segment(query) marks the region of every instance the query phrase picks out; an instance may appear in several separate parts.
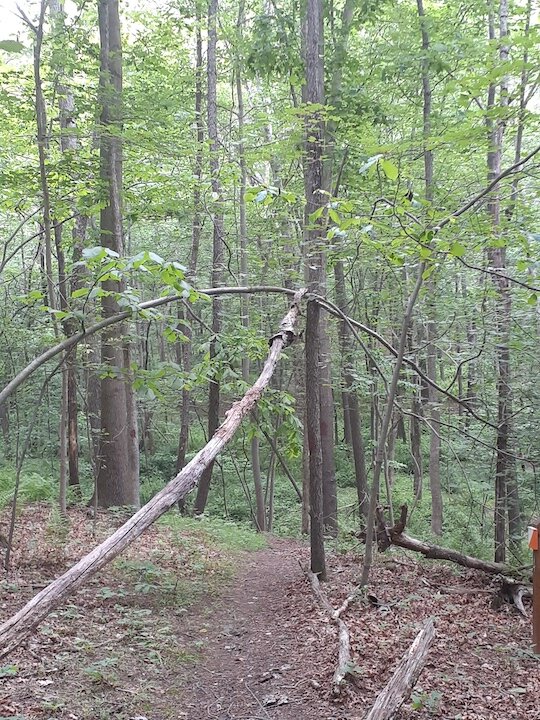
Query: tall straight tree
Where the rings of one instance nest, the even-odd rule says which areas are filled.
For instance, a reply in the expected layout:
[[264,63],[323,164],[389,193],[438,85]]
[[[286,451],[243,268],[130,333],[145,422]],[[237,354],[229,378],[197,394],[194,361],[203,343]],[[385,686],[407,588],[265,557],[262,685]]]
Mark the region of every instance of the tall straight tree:
[[[98,505],[105,506],[139,506],[138,438],[135,402],[130,375],[130,350],[125,325],[119,324],[105,330],[102,337],[101,358],[105,373],[101,383],[101,434],[99,468],[97,478]],[[98,9],[100,40],[100,177],[105,197],[100,219],[101,245],[122,256],[124,250],[122,212],[122,51],[118,0],[100,0]],[[102,284],[107,294],[102,299],[103,316],[108,317],[119,312],[118,296],[124,285],[118,280],[110,279]]]
[[[69,476],[69,486],[79,486],[79,474],[78,405],[77,348],[75,347],[66,357],[67,385],[67,417]],[[66,80],[61,53],[55,52],[53,56],[58,77],[57,91],[60,131],[60,148],[62,153],[75,155],[79,147],[76,133],[75,110],[75,100],[73,92]],[[81,259],[85,238],[88,218],[84,215],[76,213],[73,207],[75,217],[72,233],[74,266],[71,272],[71,294],[81,287],[83,269],[78,263]],[[63,225],[55,221],[54,230],[59,276],[59,297],[61,310],[67,311],[69,303],[63,244]],[[66,36],[64,4],[59,0],[49,0],[49,7],[53,28],[55,41],[60,44]],[[67,318],[63,323],[64,332],[68,336],[76,333],[77,327],[72,318]]]
[[[423,0],[417,0],[417,8],[420,24],[422,52],[421,70],[423,105],[423,147],[425,200],[430,206],[433,201],[434,191],[434,169],[433,152],[430,147],[430,141],[432,118],[432,94],[430,72],[430,40]],[[440,452],[441,448],[440,427],[440,410],[438,406],[438,394],[431,383],[428,388],[429,401],[430,431],[429,471],[431,497],[431,528],[434,535],[442,535],[443,507],[440,473]],[[427,376],[436,384],[437,350],[435,343],[437,334],[436,313],[436,283],[431,278],[428,286],[427,361]]]
[[[221,285],[223,272],[223,250],[224,226],[221,184],[219,174],[220,169],[219,156],[219,142],[217,118],[217,24],[218,0],[210,0],[208,8],[207,86],[207,116],[208,136],[210,143],[210,162],[211,184],[214,201],[214,209],[212,214],[213,228],[212,287]],[[212,437],[219,424],[220,383],[216,376],[210,379],[208,410],[208,438]],[[205,470],[200,480],[194,505],[194,512],[198,514],[203,513],[206,506],[213,468],[213,461]],[[210,345],[210,361],[217,357],[218,339],[221,330],[221,301],[214,297],[212,309],[212,331],[213,335]]]
[[[193,205],[192,242],[188,265],[189,279],[194,280],[196,275],[203,220],[202,214],[201,182],[203,173],[204,133],[203,104],[203,63],[201,17],[198,1],[196,11],[196,53],[195,88],[196,150],[194,172]],[[177,473],[184,467],[189,438],[190,411],[191,405],[191,390],[184,386],[182,393],[181,420],[176,465]],[[192,364],[192,331],[189,323],[182,328],[187,340],[180,345],[180,355],[184,373],[190,373]],[[182,322],[185,318],[185,313],[181,305],[178,319]]]
[[[500,192],[497,187],[489,198],[487,210],[491,221],[493,239],[488,249],[488,259],[491,267],[498,271],[493,277],[496,293],[496,346],[498,417],[496,444],[494,539],[494,554],[496,562],[504,562],[506,558],[506,528],[507,494],[509,485],[514,488],[513,505],[517,504],[515,489],[515,460],[511,452],[513,421],[510,345],[512,322],[512,295],[506,272],[506,247],[499,241],[501,233],[501,203]],[[497,86],[493,83],[489,86],[486,119],[488,149],[487,154],[487,174],[489,183],[501,172],[503,145],[507,109],[509,104],[509,79],[504,75],[499,85],[499,95],[497,104]],[[500,0],[498,12],[499,30],[499,61],[503,64],[507,62],[509,57],[508,32],[508,0]],[[488,30],[489,40],[494,41],[496,37],[495,20],[495,11],[491,2],[489,8]],[[519,511],[516,518],[519,524]]]
[[[243,94],[242,63],[243,29],[245,18],[245,3],[240,0],[237,21],[238,62],[235,71],[238,112],[238,158],[240,169],[240,183],[238,197],[240,254],[240,264],[241,284],[248,286],[248,239],[246,209],[247,168],[244,138],[245,128],[245,115]],[[255,519],[257,530],[262,531],[266,530],[266,515],[264,494],[262,485],[259,438],[254,432],[250,443],[251,459],[256,505]],[[241,302],[241,308],[242,324],[246,331],[249,329],[249,309],[247,297],[242,297]],[[250,359],[245,354],[242,358],[242,377],[245,383],[249,385],[250,369]],[[256,423],[256,412],[252,419]]]
[[[306,122],[306,147],[304,163],[304,178],[306,202],[305,214],[306,276],[309,291],[319,295],[324,287],[325,262],[323,249],[326,237],[326,220],[324,216],[325,198],[322,192],[323,181],[324,124],[321,114],[324,98],[323,13],[321,0],[307,0],[303,22],[303,36],[305,63],[305,77],[304,100],[307,105]],[[307,308],[305,347],[306,361],[306,407],[310,478],[310,505],[311,569],[322,580],[326,580],[326,571],[324,543],[323,500],[323,451],[321,439],[320,354],[321,347],[320,306],[311,300]]]

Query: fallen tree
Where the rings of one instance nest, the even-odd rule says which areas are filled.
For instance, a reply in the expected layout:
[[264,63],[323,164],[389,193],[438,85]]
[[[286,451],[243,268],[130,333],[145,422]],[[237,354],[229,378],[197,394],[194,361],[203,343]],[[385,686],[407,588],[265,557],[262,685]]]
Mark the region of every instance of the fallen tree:
[[295,328],[300,310],[300,303],[307,290],[303,289],[296,293],[289,310],[281,322],[279,332],[269,340],[270,349],[261,373],[252,387],[248,389],[243,398],[232,405],[227,413],[226,418],[209,441],[179,473],[157,494],[112,535],[61,576],[48,585],[0,627],[0,657],[4,656],[17,647],[45,617],[91,577],[118,555],[147,529],[155,521],[189,493],[196,486],[203,471],[216,457],[232,438],[243,420],[255,406],[271,378],[283,349],[293,343],[297,336]]
[[434,621],[430,618],[424,627],[418,634],[406,653],[402,658],[396,670],[387,684],[378,696],[371,709],[363,720],[389,720],[397,711],[409,695],[417,680],[426,662],[430,646],[435,636]]
[[[404,533],[406,525],[408,510],[407,505],[402,505],[399,519],[392,528],[386,525],[382,508],[377,508],[377,529],[376,534],[378,549],[383,552],[393,545],[419,553],[430,559],[450,561],[468,569],[478,570],[494,577],[498,585],[493,591],[495,595],[491,606],[496,609],[504,602],[512,603],[523,616],[527,617],[527,613],[523,604],[523,597],[532,597],[532,587],[527,573],[528,567],[515,568],[504,563],[487,561],[461,553],[453,549],[429,543],[410,536]],[[365,542],[365,532],[353,533],[358,538]]]
[[379,551],[385,551],[389,546],[394,545],[417,552],[430,559],[447,560],[468,568],[482,571],[488,574],[505,576],[509,578],[523,579],[523,570],[519,568],[514,568],[504,563],[487,561],[461,553],[453,549],[432,544],[412,537],[404,533],[406,525],[408,510],[407,505],[402,505],[399,519],[393,527],[386,526],[383,513],[380,507],[377,512],[377,539]]

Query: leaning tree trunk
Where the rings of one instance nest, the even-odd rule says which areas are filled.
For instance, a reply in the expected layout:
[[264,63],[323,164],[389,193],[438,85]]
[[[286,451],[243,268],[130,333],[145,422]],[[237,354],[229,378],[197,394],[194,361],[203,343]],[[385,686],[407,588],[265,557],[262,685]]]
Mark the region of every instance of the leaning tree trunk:
[[379,494],[380,480],[388,434],[393,413],[394,405],[396,398],[399,379],[406,350],[410,324],[413,316],[414,309],[423,281],[425,262],[421,262],[419,266],[415,285],[408,299],[404,315],[397,353],[391,380],[388,390],[387,400],[377,444],[373,469],[373,476],[366,528],[366,545],[360,585],[365,586],[368,582],[374,554],[373,538]]
[[[139,506],[139,498],[137,424],[133,393],[128,372],[130,365],[130,350],[124,339],[128,336],[124,325],[118,324],[107,329],[102,335],[101,360],[107,375],[101,380],[101,428],[100,461],[97,479],[98,504],[103,507],[118,506]],[[106,195],[100,221],[102,246],[123,255],[122,196],[122,143],[121,139],[122,65],[121,40],[118,0],[100,0],[98,8],[101,50],[100,57],[100,100],[101,104],[100,153],[100,175]],[[108,280],[102,284],[107,294],[101,302],[105,319],[119,312],[118,295],[123,291],[123,284],[116,280]]]
[[296,323],[300,309],[300,302],[306,290],[302,290],[296,293],[290,309],[281,322],[280,331],[270,339],[270,349],[262,371],[258,379],[241,400],[233,404],[225,420],[209,441],[166,487],[158,493],[111,536],[78,562],[75,566],[59,577],[34,597],[19,611],[0,627],[0,658],[20,645],[43,619],[92,576],[124,550],[154,522],[195,487],[202,474],[231,439],[245,417],[252,411],[270,380],[283,350],[296,339]]

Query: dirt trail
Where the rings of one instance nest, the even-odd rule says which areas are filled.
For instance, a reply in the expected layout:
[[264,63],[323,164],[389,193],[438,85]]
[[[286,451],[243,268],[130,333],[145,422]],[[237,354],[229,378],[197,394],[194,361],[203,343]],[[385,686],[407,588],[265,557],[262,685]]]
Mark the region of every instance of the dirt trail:
[[[234,583],[211,609],[207,622],[208,640],[201,660],[194,668],[185,691],[185,700],[180,717],[190,720],[257,720],[261,719],[336,720],[348,717],[330,698],[325,699],[310,663],[310,647],[315,639],[299,618],[296,593],[303,580],[298,560],[307,553],[300,545],[269,537],[269,548],[246,556]],[[313,603],[306,584],[306,603]],[[326,626],[318,626],[318,633],[324,632]]]
[[[359,602],[350,607],[344,618],[350,628],[352,658],[358,669],[353,683],[348,683],[338,699],[330,694],[337,653],[336,629],[318,606],[297,562],[307,563],[310,549],[296,541],[268,537],[265,550],[237,553],[219,549],[219,543],[197,522],[179,528],[153,527],[116,563],[112,564],[44,622],[27,644],[18,649],[0,669],[0,717],[32,720],[362,720],[409,645],[429,616],[436,619],[436,637],[420,680],[394,720],[526,720],[540,720],[540,677],[537,658],[531,651],[531,623],[508,604],[496,611],[490,606],[493,588],[482,574],[416,559],[400,552],[380,555],[373,569],[370,590],[378,602]],[[11,581],[0,585],[0,620],[11,616],[34,592],[76,561],[95,540],[84,514],[73,511],[70,541],[52,542],[48,505],[25,508]],[[323,588],[335,608],[357,586],[361,555],[328,553],[329,580]],[[99,532],[110,535],[106,517]]]

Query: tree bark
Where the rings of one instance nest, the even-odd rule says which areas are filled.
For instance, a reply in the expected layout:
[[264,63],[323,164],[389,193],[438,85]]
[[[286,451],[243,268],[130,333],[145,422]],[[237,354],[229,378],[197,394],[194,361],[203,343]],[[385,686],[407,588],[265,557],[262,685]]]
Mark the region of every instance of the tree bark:
[[[421,64],[423,103],[423,148],[425,183],[425,199],[430,205],[433,201],[434,189],[434,170],[433,153],[429,146],[431,130],[432,95],[430,73],[430,41],[424,8],[423,0],[417,0],[417,8],[420,24],[422,43],[422,60]],[[431,495],[431,528],[434,535],[441,535],[443,523],[443,505],[440,474],[440,451],[441,447],[440,430],[440,411],[438,403],[438,393],[430,384],[428,399],[430,422],[429,474]],[[428,287],[429,292],[427,334],[428,343],[427,352],[427,375],[435,384],[436,380],[436,343],[437,328],[435,312],[435,300],[437,292],[434,280],[430,280]]]
[[[495,498],[494,523],[494,553],[496,562],[503,562],[506,558],[506,523],[508,482],[515,471],[515,463],[511,458],[510,450],[513,421],[513,408],[511,378],[510,343],[512,319],[512,296],[509,282],[506,276],[506,249],[495,244],[488,248],[488,259],[491,267],[500,271],[492,277],[497,295],[496,300],[496,349],[497,371],[498,423],[496,443]],[[508,77],[503,77],[500,86],[500,94],[498,108],[503,114],[494,121],[491,114],[496,106],[496,85],[490,84],[488,95],[486,122],[488,147],[487,157],[488,184],[500,174],[505,124],[506,120],[505,113],[509,100]],[[499,59],[501,63],[507,62],[509,54],[507,41],[508,31],[508,0],[501,0],[499,6]],[[491,221],[492,231],[496,239],[500,234],[500,222],[501,204],[499,191],[495,188],[488,198],[487,210]],[[489,40],[495,40],[495,21],[493,9],[490,4],[489,13]]]
[[[236,69],[236,89],[238,109],[238,154],[240,169],[240,182],[238,198],[240,254],[240,276],[241,284],[248,285],[248,243],[245,194],[247,185],[247,168],[244,141],[244,106],[241,63],[238,63]],[[260,463],[259,438],[255,432],[251,439],[250,445],[251,463],[256,503],[256,526],[259,531],[266,531],[266,513]],[[237,37],[240,47],[243,41],[243,28],[245,17],[245,4],[242,0],[239,4],[237,24]],[[247,298],[241,298],[241,306],[242,324],[245,331],[249,332],[249,315]],[[245,353],[242,358],[242,377],[245,383],[249,385],[250,369],[250,359]],[[255,415],[252,421],[256,422]]]
[[[101,428],[100,461],[97,479],[98,504],[103,507],[118,506],[139,507],[138,452],[136,413],[129,374],[130,355],[124,324],[108,327],[102,335],[101,360],[108,375],[101,380]],[[101,212],[101,244],[119,255],[123,255],[122,196],[122,144],[120,135],[122,123],[122,54],[118,0],[100,0],[98,8],[100,39],[100,100],[101,104],[100,169],[101,180],[106,191],[106,203]],[[118,295],[123,289],[123,284],[115,280],[108,280],[103,283],[104,290],[111,294],[101,299],[104,318],[115,316],[119,312]]]
[[[322,580],[326,580],[326,568],[324,548],[323,465],[323,449],[321,419],[321,386],[324,376],[321,372],[321,340],[320,309],[318,303],[310,300],[307,310],[305,348],[306,368],[306,407],[310,478],[309,489],[310,505],[311,569]],[[309,291],[320,295],[324,288],[325,264],[323,250],[325,239],[326,220],[324,216],[325,200],[321,192],[323,188],[323,160],[324,126],[320,110],[307,114],[305,121],[306,136],[304,166],[304,180],[306,201],[305,216],[305,265]],[[307,0],[303,22],[303,44],[305,64],[305,78],[304,99],[307,104],[324,105],[323,20],[322,0]],[[332,431],[333,414],[324,417],[326,440]]]
[[[353,351],[350,334],[350,328],[343,319],[340,324],[340,339],[342,362],[343,389],[342,394],[343,398],[344,414],[348,421],[344,426],[349,428],[350,442],[352,446],[358,502],[359,511],[361,516],[366,517],[368,509],[368,485],[364,445],[362,434],[362,425],[357,394],[353,387],[354,380],[352,372],[352,365]],[[337,305],[344,313],[347,308],[347,302],[343,264],[338,261],[334,269],[336,300]]]
[[393,545],[417,552],[429,559],[448,560],[464,567],[484,572],[488,574],[502,575],[510,578],[515,577],[521,580],[523,573],[504,563],[485,561],[481,559],[466,555],[450,548],[443,547],[419,540],[404,533],[407,517],[407,505],[402,505],[400,518],[394,527],[386,527],[382,513],[379,512],[377,537],[379,548],[382,551]]
[[[220,167],[218,154],[219,150],[219,141],[217,121],[217,62],[216,58],[217,42],[217,24],[218,0],[210,0],[208,8],[207,88],[207,113],[208,135],[210,143],[210,160],[211,186],[215,202],[213,212],[213,244],[212,287],[217,287],[222,283],[223,265],[223,238],[224,232],[221,183],[219,176]],[[220,381],[214,376],[210,381],[208,407],[208,436],[212,437],[219,424]],[[210,363],[216,365],[218,338],[221,332],[221,301],[217,298],[213,300],[212,313],[212,329],[213,337],[210,344]],[[213,462],[204,472],[199,485],[194,505],[194,514],[203,514],[207,502],[213,467]]]
[[[188,276],[191,280],[196,276],[198,260],[198,256],[203,224],[202,215],[201,183],[203,173],[204,133],[203,110],[203,66],[201,20],[199,8],[197,4],[196,19],[197,26],[196,37],[195,101],[196,133],[196,140],[197,146],[195,159],[193,201],[192,242],[188,270]],[[180,471],[184,465],[189,441],[190,408],[191,404],[191,391],[184,387],[182,391],[182,399],[179,440],[176,463],[176,472]],[[188,321],[188,325],[179,327],[188,339],[181,343],[180,353],[183,373],[190,373],[192,361],[192,332],[191,325]],[[179,321],[184,320],[184,313],[181,309],[179,313]]]
[[430,618],[418,634],[407,652],[402,658],[391,679],[377,698],[369,713],[365,716],[365,720],[390,720],[408,697],[418,678],[426,662],[429,650],[435,636],[434,620]]
[[311,585],[313,591],[319,603],[338,628],[338,662],[334,673],[332,690],[334,695],[339,695],[346,680],[347,676],[351,674],[353,665],[351,660],[350,639],[349,629],[341,617],[342,613],[346,611],[355,598],[354,595],[349,596],[337,611],[330,603],[328,599],[321,589],[318,576],[304,567],[304,571]]
[[[78,433],[77,366],[77,350],[75,347],[66,357],[67,378],[67,435],[69,478],[69,485],[77,487],[79,483],[78,455],[79,451]],[[64,68],[59,64],[56,69],[60,79],[57,89],[60,131],[60,145],[62,153],[75,152],[79,145],[76,137],[75,104],[73,93],[63,80]],[[73,260],[74,266],[71,271],[71,294],[79,288],[82,269],[76,264],[81,258],[86,232],[87,218],[79,216],[73,206],[74,223],[72,232],[73,246]],[[59,278],[60,304],[62,310],[69,311],[65,270],[64,250],[62,240],[63,224],[55,222],[54,228],[59,271],[61,266],[63,278]],[[65,34],[64,9],[61,0],[49,0],[49,7],[55,34],[60,35]],[[73,319],[69,318],[62,323],[64,332],[67,337],[77,331]]]

